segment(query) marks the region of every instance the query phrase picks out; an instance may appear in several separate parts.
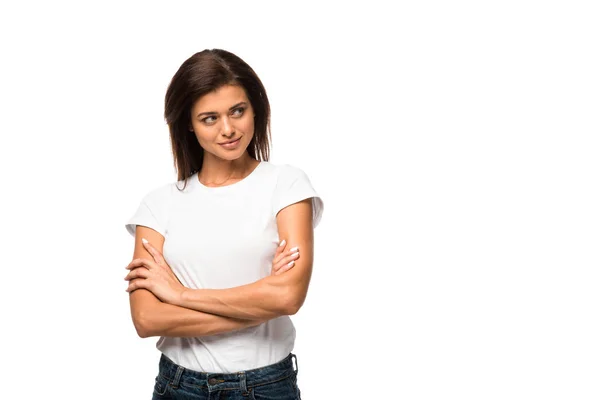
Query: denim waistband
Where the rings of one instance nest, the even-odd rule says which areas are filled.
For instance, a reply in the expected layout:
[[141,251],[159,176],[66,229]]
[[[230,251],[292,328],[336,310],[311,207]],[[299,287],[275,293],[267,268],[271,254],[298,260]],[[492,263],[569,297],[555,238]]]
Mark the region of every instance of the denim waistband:
[[[162,353],[159,364],[159,374],[168,381],[171,386],[175,388],[180,385],[205,388],[208,388],[209,392],[220,390],[242,390],[244,393],[249,388],[263,385],[285,379],[291,375],[297,373],[298,369],[296,355],[291,352],[286,358],[274,364],[254,369],[230,373],[207,373],[190,370],[176,364]],[[294,362],[297,367],[294,369]]]

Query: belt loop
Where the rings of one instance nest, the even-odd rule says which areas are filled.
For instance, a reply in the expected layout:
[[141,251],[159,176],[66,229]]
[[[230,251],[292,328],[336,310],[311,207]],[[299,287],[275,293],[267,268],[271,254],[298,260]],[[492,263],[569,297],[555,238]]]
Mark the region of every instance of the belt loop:
[[295,354],[291,353],[291,355],[293,359],[293,365],[295,362],[295,372],[297,375],[298,371],[298,365],[297,358]]
[[185,368],[181,366],[178,366],[178,368],[174,377],[171,383],[171,386],[174,388],[178,388],[181,376],[184,371]]
[[240,388],[243,395],[247,395],[248,391],[247,388],[247,384],[245,371],[241,371],[243,372],[239,372],[240,382]]

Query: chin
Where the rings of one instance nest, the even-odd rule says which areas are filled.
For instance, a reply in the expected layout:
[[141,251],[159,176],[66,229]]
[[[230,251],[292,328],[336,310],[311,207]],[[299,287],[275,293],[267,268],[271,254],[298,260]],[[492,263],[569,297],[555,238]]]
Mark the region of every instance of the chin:
[[219,152],[219,155],[222,159],[230,161],[236,160],[244,156],[244,155],[247,151],[247,148],[239,148],[241,149],[237,149],[234,151],[227,152],[227,151],[223,152],[223,151]]
[[232,161],[239,159],[243,156],[243,153],[236,155],[229,154],[222,157],[221,157],[223,160]]

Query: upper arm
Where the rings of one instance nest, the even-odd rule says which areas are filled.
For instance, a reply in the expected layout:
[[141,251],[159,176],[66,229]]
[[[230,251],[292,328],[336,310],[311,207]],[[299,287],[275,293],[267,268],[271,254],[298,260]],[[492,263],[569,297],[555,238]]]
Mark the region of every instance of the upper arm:
[[[134,213],[125,224],[125,228],[134,238],[134,250],[133,259],[140,258],[146,258],[152,260],[152,256],[145,248],[142,243],[142,238],[146,239],[157,249],[162,253],[169,217],[169,213],[173,187],[169,184],[162,185],[152,190],[145,195]],[[130,293],[130,301],[132,316],[137,329],[142,315],[150,307],[154,307],[160,302],[150,291],[143,289],[139,289]]]
[[[135,328],[139,335],[143,337],[148,336],[144,333],[147,328],[144,323],[147,313],[161,302],[153,293],[145,289],[137,289],[130,293],[130,309]],[[164,238],[160,233],[146,226],[136,225],[135,230],[135,234],[133,259],[144,258],[152,260],[152,256],[145,248],[142,243],[142,238],[144,238],[161,253],[163,252]]]
[[312,273],[314,254],[313,213],[313,205],[312,198],[307,198],[284,208],[277,214],[276,218],[279,237],[285,239],[287,243],[284,252],[287,252],[290,248],[295,247],[299,248],[300,257],[295,261],[294,267],[283,274],[276,276],[287,289],[288,293],[287,300],[289,304],[290,314],[294,314],[302,305],[306,297]]
[[151,255],[145,248],[142,243],[142,237],[149,241],[151,245],[155,248],[162,254],[163,250],[164,242],[164,236],[153,229],[145,226],[140,225],[136,225],[135,234],[135,239],[133,259],[140,258],[147,258],[152,259]]
[[289,315],[297,312],[304,302],[308,289],[312,273],[314,253],[313,248],[314,244],[313,233],[314,229],[319,224],[323,210],[323,202],[321,198],[313,187],[306,173],[299,168],[289,165],[285,165],[280,168],[273,202],[278,232],[280,240],[285,239],[287,243],[285,250],[298,246],[300,255],[296,261],[294,267],[282,274],[271,277],[274,284],[283,288],[282,292]]

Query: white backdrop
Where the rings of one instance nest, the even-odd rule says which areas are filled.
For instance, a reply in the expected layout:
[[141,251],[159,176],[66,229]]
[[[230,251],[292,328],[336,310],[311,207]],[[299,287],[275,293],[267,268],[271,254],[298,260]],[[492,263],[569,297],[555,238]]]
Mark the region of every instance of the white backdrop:
[[123,226],[148,190],[176,178],[163,111],[164,92],[174,72],[185,59],[204,48],[225,48],[246,60],[264,81],[272,106],[272,161],[303,167],[326,204],[321,225],[317,228],[314,272],[306,304],[293,319],[296,325],[299,383],[304,399],[600,399],[600,333],[598,292],[600,75],[598,10],[591,1],[409,2],[389,6],[387,2],[95,2],[36,2],[0,5],[1,62],[0,91],[2,198],[2,350],[1,398],[149,399],[157,369],[156,338],[138,339],[130,319],[124,267],[130,262],[134,243]]

